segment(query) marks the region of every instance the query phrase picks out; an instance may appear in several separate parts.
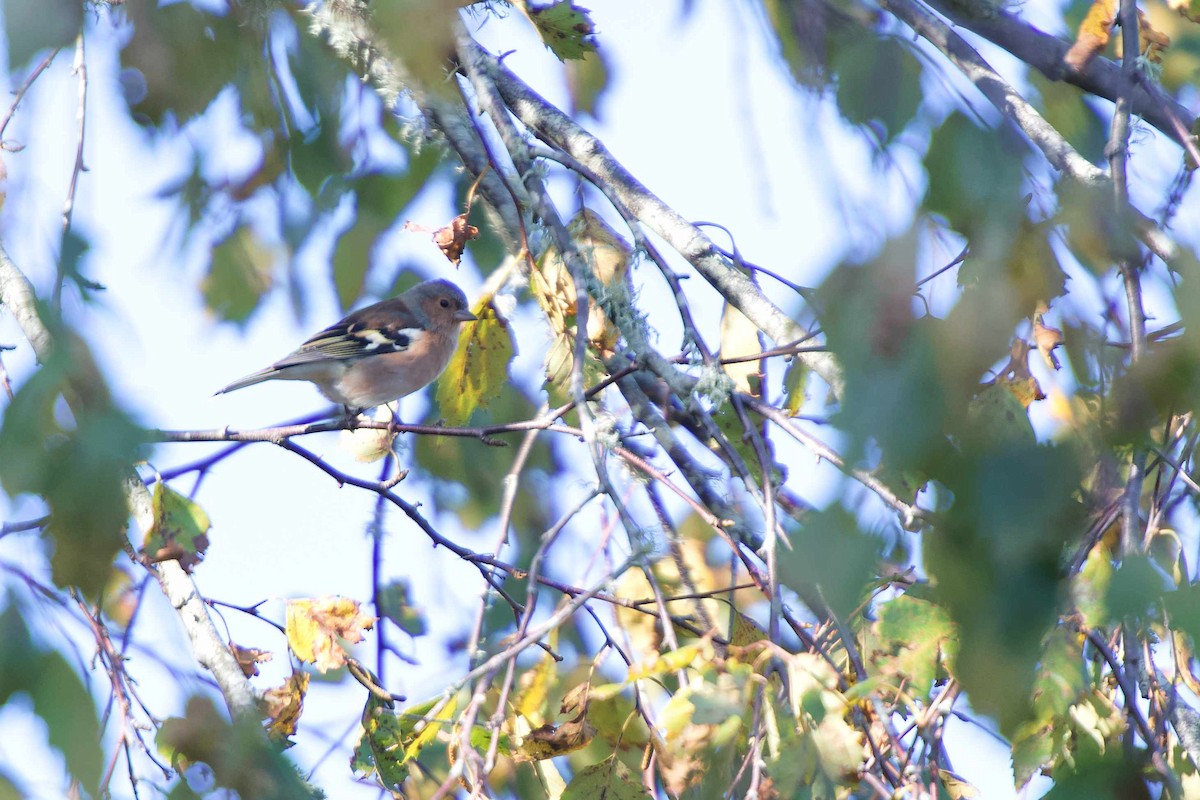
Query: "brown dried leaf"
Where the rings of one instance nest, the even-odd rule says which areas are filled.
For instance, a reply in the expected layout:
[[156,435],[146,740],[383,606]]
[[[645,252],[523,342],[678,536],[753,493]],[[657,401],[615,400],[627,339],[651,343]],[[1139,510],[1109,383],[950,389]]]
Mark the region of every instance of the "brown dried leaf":
[[582,716],[577,719],[568,721],[558,726],[547,724],[531,731],[513,753],[513,759],[518,762],[538,761],[566,754],[587,746],[595,735],[596,729],[587,721],[586,717]]
[[1043,319],[1044,307],[1034,315],[1033,328],[1034,341],[1047,366],[1058,371],[1062,366],[1053,351],[1064,342],[1063,332],[1059,329],[1045,325]]
[[456,266],[458,266],[467,241],[479,238],[479,229],[467,222],[467,215],[463,213],[455,217],[449,225],[438,230],[434,235],[434,241],[442,251],[445,256]]
[[271,661],[273,657],[272,652],[254,648],[245,648],[231,641],[229,647],[246,677],[254,677],[260,674],[257,664]]
[[1139,10],[1138,14],[1139,24],[1139,49],[1151,63],[1161,63],[1165,49],[1170,45],[1171,41],[1170,37],[1154,28],[1145,13]]
[[268,735],[274,740],[279,741],[295,734],[303,708],[303,701],[309,685],[310,677],[308,673],[296,670],[283,685],[266,691],[262,699],[263,710],[269,722],[267,726]]

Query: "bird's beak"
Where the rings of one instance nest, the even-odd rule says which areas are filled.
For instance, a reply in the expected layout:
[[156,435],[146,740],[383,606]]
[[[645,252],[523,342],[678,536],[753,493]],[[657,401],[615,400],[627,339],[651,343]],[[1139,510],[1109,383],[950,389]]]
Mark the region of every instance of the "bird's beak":
[[463,310],[456,311],[454,315],[454,321],[462,323],[460,322],[474,321],[478,319],[478,317],[466,309],[461,309]]

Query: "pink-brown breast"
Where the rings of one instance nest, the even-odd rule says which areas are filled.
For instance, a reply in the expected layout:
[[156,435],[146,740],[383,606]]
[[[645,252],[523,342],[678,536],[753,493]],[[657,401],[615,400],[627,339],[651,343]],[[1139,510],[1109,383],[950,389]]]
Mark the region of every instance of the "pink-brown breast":
[[457,342],[456,330],[445,332],[431,331],[417,338],[407,350],[362,358],[351,363],[343,374],[329,390],[324,392],[329,399],[351,407],[368,408],[387,403],[417,391],[432,382],[445,368],[454,352]]

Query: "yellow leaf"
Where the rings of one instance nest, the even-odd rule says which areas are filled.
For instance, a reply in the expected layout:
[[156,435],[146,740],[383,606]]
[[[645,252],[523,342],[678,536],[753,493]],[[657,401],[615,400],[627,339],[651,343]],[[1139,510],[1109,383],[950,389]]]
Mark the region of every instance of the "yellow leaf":
[[1076,39],[1063,58],[1064,63],[1076,71],[1081,71],[1108,45],[1117,10],[1117,0],[1094,0],[1079,28]]
[[508,384],[508,365],[517,350],[507,323],[496,311],[492,302],[494,295],[485,295],[471,309],[478,319],[464,324],[460,332],[457,350],[437,384],[436,403],[442,416],[450,426],[463,425],[477,409],[485,407]]
[[[762,351],[758,328],[739,310],[726,301],[721,321],[721,338],[720,352],[723,359],[756,355]],[[724,370],[733,380],[737,391],[761,398],[761,362],[757,360],[723,363]]]
[[332,598],[292,600],[288,602],[286,616],[286,634],[289,646],[299,660],[314,664],[319,671],[324,672],[341,667],[346,663],[346,654],[341,642],[357,643],[363,640],[363,632],[373,626],[377,618],[363,613],[358,602],[345,598]]
[[453,716],[457,708],[457,697],[451,697],[444,702],[439,698],[406,710],[400,715],[404,729],[412,734],[411,739],[406,738],[405,754],[409,759],[416,757],[421,749],[433,742],[442,726],[453,721]]

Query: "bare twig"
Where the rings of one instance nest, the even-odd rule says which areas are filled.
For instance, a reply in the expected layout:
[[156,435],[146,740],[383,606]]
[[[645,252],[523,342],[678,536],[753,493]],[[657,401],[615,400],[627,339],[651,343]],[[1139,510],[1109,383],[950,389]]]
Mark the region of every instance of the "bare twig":
[[0,145],[2,145],[4,133],[29,89],[37,79],[50,65],[61,50],[61,47],[55,47],[47,54],[29,74],[18,90],[14,94],[14,98],[6,115],[0,123]]

